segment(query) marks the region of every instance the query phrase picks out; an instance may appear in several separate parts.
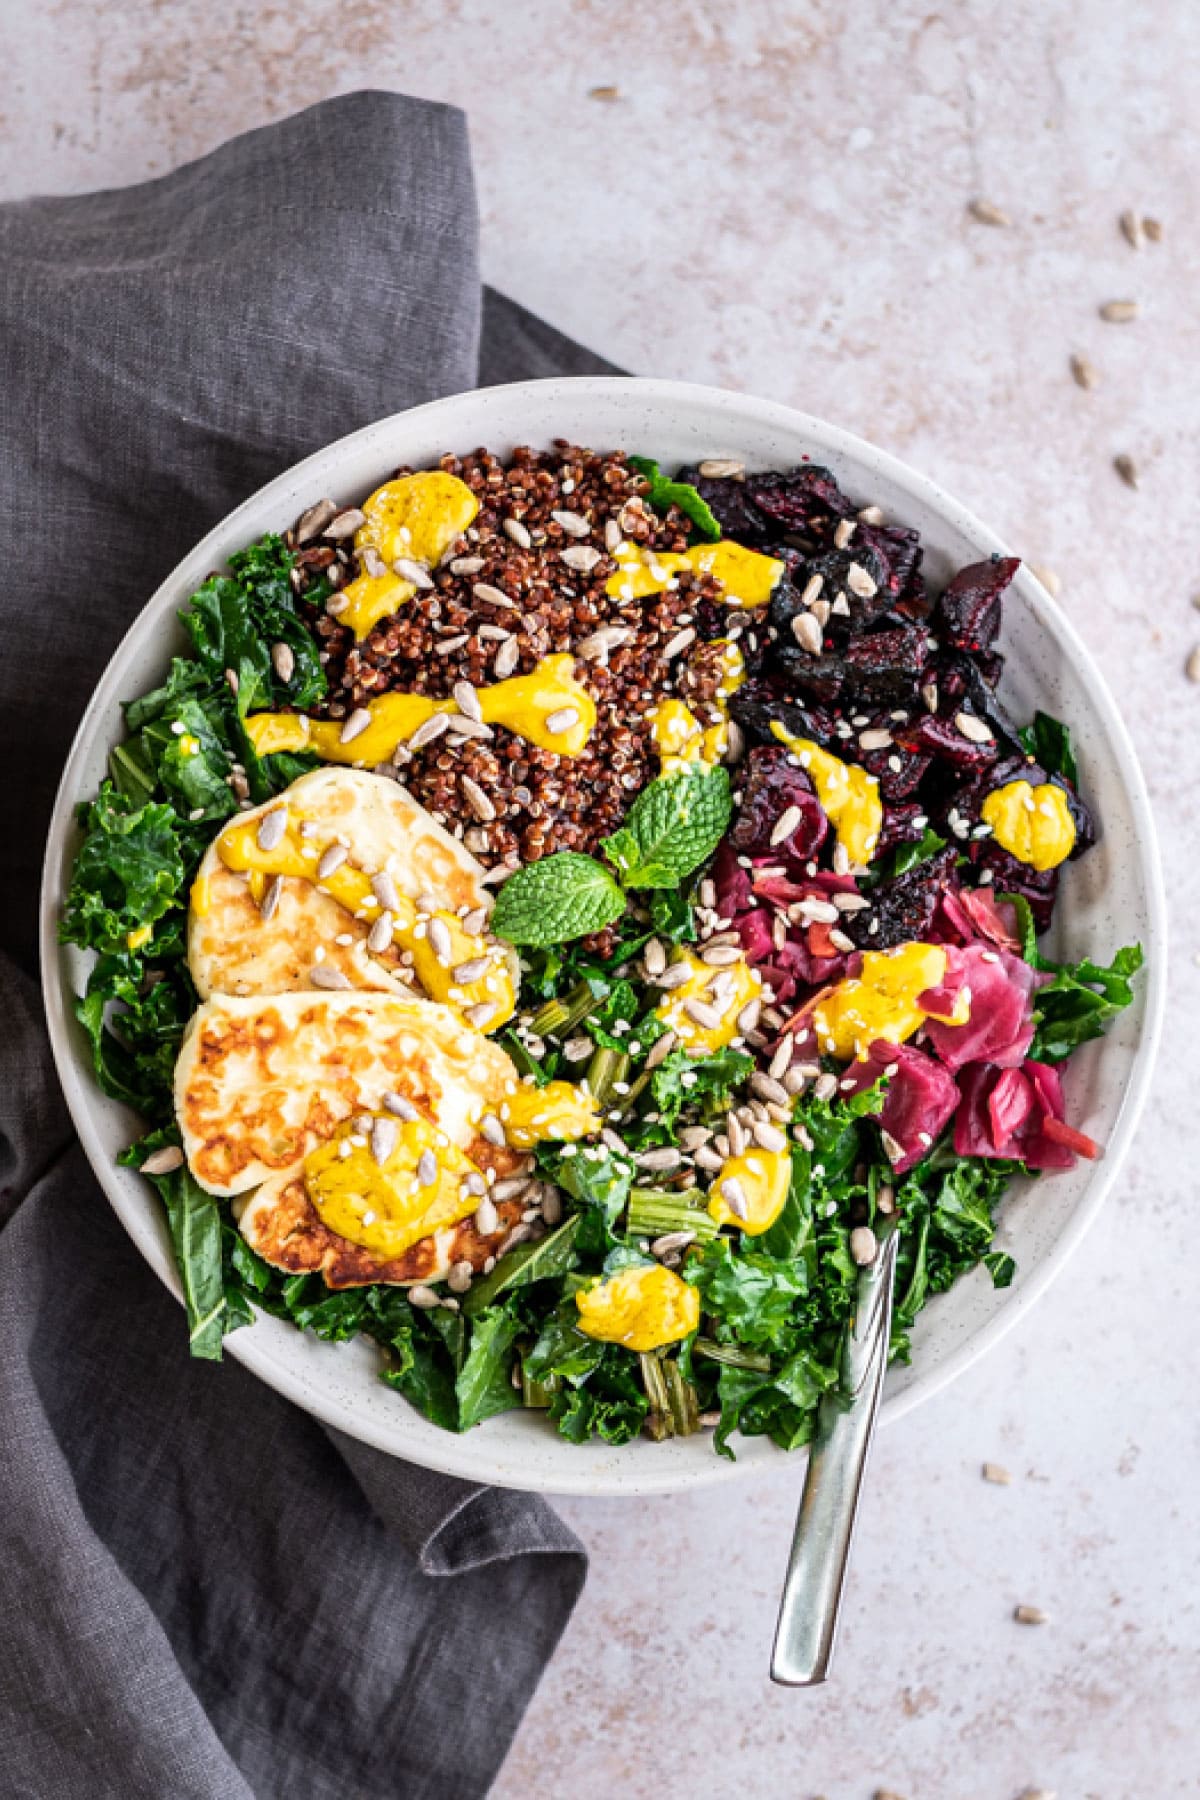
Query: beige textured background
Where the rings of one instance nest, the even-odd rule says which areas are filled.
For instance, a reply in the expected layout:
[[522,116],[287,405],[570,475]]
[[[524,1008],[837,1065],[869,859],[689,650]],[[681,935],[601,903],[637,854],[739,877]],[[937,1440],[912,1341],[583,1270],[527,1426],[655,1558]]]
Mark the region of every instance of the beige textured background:
[[[472,118],[488,278],[628,367],[769,393],[862,432],[941,480],[1035,563],[1049,565],[1126,708],[1159,811],[1174,911],[1176,1000],[1157,1093],[1124,1188],[1057,1289],[1014,1340],[880,1443],[834,1684],[810,1695],[771,1690],[765,1664],[800,1472],[786,1466],[756,1489],[667,1502],[563,1506],[594,1553],[590,1586],[499,1782],[500,1799],[775,1795],[864,1800],[882,1786],[914,1800],[1009,1800],[1033,1787],[1084,1800],[1197,1795],[1200,1664],[1195,1517],[1200,1448],[1190,1357],[1194,1296],[1191,1203],[1199,936],[1188,904],[1197,882],[1198,689],[1182,668],[1200,633],[1200,483],[1196,89],[1200,11],[1168,0],[973,0],[935,10],[898,0],[577,1],[387,0],[225,6],[213,0],[0,0],[7,74],[0,95],[0,190],[9,194],[125,183],[168,168],[238,131],[352,86],[381,85],[458,102]],[[1125,206],[1160,217],[1164,241],[1135,253],[1116,230]],[[1013,225],[989,229],[965,213],[973,194],[1005,207]],[[1143,308],[1135,325],[1102,324],[1098,304],[1130,296]],[[1071,350],[1091,356],[1102,384],[1085,395],[1067,373]],[[1041,1630],[1011,1622],[1015,1601],[1039,1603],[1053,1616]],[[1136,457],[1143,483],[1134,493],[1112,471],[1115,452]],[[1010,1489],[979,1481],[983,1457],[1013,1469]]]

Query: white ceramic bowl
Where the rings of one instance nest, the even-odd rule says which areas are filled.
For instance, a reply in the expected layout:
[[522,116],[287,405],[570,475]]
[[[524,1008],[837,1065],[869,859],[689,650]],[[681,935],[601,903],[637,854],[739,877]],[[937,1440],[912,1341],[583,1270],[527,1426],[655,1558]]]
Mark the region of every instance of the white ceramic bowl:
[[[139,1131],[134,1116],[99,1093],[70,1003],[87,973],[84,957],[57,944],[56,925],[77,839],[72,810],[102,780],[108,750],[121,733],[120,701],[155,686],[183,637],[175,613],[214,566],[265,531],[283,529],[315,498],[357,502],[400,464],[426,465],[448,450],[548,445],[553,438],[650,454],[668,468],[706,456],[737,455],[754,468],[786,468],[806,458],[828,465],[850,494],[922,534],[926,570],[936,585],[961,565],[1005,549],[991,532],[929,481],[856,437],[782,406],[720,390],[656,380],[598,378],[533,382],[461,394],[379,421],[318,452],[249,498],[190,553],[151,599],[108,666],[80,727],[64,772],[48,843],[41,925],[45,998],[60,1077],[86,1152],[120,1220],[161,1279],[179,1295],[165,1224],[150,1185],[116,1166],[115,1156]],[[1120,1169],[1147,1092],[1160,1025],[1165,975],[1164,901],[1152,821],[1142,778],[1117,707],[1074,629],[1031,575],[1022,569],[1006,597],[1003,646],[1009,657],[1002,691],[1017,716],[1041,707],[1069,721],[1078,750],[1083,790],[1101,821],[1101,842],[1066,874],[1056,927],[1061,953],[1109,955],[1118,945],[1138,938],[1149,957],[1136,1002],[1103,1042],[1089,1045],[1072,1061],[1068,1079],[1071,1120],[1107,1146],[1102,1161],[1015,1188],[1004,1204],[1001,1241],[1018,1260],[1017,1280],[1000,1292],[979,1269],[927,1307],[913,1335],[913,1364],[889,1374],[883,1415],[894,1419],[941,1388],[999,1339],[1046,1288],[1078,1243]],[[264,1318],[227,1339],[229,1353],[290,1399],[333,1426],[396,1456],[467,1478],[532,1490],[589,1495],[648,1494],[746,1478],[781,1456],[765,1439],[740,1442],[735,1464],[713,1455],[710,1435],[623,1447],[567,1445],[537,1413],[509,1412],[458,1438],[425,1421],[377,1378],[378,1356],[368,1344],[326,1345],[275,1319]]]

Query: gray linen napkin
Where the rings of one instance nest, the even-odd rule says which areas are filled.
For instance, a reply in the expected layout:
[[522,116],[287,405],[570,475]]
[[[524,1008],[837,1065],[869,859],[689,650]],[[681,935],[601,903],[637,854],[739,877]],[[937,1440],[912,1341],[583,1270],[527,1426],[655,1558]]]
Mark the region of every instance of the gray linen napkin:
[[0,785],[0,1019],[0,1791],[37,1800],[333,1799],[454,1800],[486,1791],[583,1583],[583,1550],[545,1503],[404,1466],[319,1426],[236,1366],[189,1363],[179,1311],[124,1237],[76,1145],[53,1077],[32,970],[38,870],[57,776],[92,685],[135,612],[184,551],[243,496],[319,445],[393,410],[475,385],[533,375],[606,371],[609,366],[478,283],[475,204],[463,118],[454,110],[383,93],[356,93],[248,135],[165,178],[129,190],[0,206],[0,495],[6,579],[0,591],[0,716],[6,777]]

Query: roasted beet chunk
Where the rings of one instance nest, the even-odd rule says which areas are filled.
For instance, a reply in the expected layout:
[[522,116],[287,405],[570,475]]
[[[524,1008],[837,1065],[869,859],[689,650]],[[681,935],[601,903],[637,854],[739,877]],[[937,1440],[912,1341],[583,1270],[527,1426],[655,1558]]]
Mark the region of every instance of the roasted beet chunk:
[[[809,559],[793,572],[789,581],[778,590],[771,604],[770,621],[784,642],[795,642],[794,620],[809,610],[802,598],[807,593],[830,608],[824,627],[825,642],[843,648],[849,637],[874,625],[890,605],[886,568],[880,558],[866,548],[829,551]],[[814,579],[820,586],[812,593]]]
[[949,845],[932,857],[875,889],[871,894],[869,909],[846,915],[841,926],[848,936],[863,949],[885,949],[923,937],[930,929],[940,895],[952,876],[958,853],[955,846]]
[[977,870],[990,872],[992,891],[997,895],[1013,894],[1022,896],[1029,903],[1036,929],[1039,935],[1050,927],[1058,886],[1059,868],[1039,871],[1013,857],[992,839],[972,840],[969,847],[963,846]]
[[827,542],[838,519],[853,516],[854,504],[843,494],[830,471],[818,465],[802,465],[789,472],[748,476],[745,485],[753,502],[778,530],[811,538],[818,543]]
[[929,654],[927,638],[923,629],[915,626],[897,626],[852,640],[845,653],[845,696],[848,702],[891,707],[905,706],[914,702]]
[[917,531],[891,526],[874,526],[859,522],[851,546],[860,556],[864,549],[873,553],[884,569],[883,583],[888,604],[913,619],[923,619],[929,614],[931,603],[919,574],[922,552]]
[[[935,759],[953,764],[954,768],[967,774],[990,767],[998,757],[998,745],[990,727],[975,714],[962,711],[947,717],[928,713],[919,717],[913,725],[904,727],[898,734],[898,741],[910,752],[923,753]],[[958,721],[963,718],[971,719],[971,724],[965,732]],[[987,738],[969,734],[973,731],[978,734],[987,731]]]
[[[748,756],[741,788],[742,798],[730,836],[735,849],[746,854],[772,854],[801,864],[817,854],[828,833],[828,822],[805,771],[790,760],[784,745],[755,747]],[[777,843],[771,840],[784,815],[794,811],[797,816],[792,829]]]
[[875,853],[877,859],[902,843],[920,841],[928,825],[928,818],[921,802],[906,802],[891,804],[885,800],[883,810],[883,820]]
[[962,568],[944,590],[937,607],[935,629],[942,631],[956,648],[970,652],[989,650],[999,631],[1002,596],[1020,565],[1019,558],[996,558]]
[[753,679],[734,694],[730,707],[732,716],[741,725],[751,740],[771,745],[779,742],[771,727],[776,721],[790,736],[808,738],[827,745],[834,741],[835,719],[825,708],[804,705],[797,701],[785,699],[770,680]]
[[675,478],[696,488],[708,505],[726,537],[752,547],[760,547],[770,535],[770,525],[750,498],[747,481],[733,477],[715,477],[702,475],[697,468],[684,468]]

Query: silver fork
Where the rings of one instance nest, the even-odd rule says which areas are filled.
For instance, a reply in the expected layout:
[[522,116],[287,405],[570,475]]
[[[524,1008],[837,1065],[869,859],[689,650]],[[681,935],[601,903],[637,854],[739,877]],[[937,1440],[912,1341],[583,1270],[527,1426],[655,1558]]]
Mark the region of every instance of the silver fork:
[[791,1686],[818,1685],[825,1680],[832,1660],[853,1536],[888,1360],[898,1237],[895,1219],[880,1221],[878,1254],[859,1276],[853,1318],[843,1346],[839,1385],[824,1396],[819,1408],[782,1597],[770,1673],[774,1683]]

